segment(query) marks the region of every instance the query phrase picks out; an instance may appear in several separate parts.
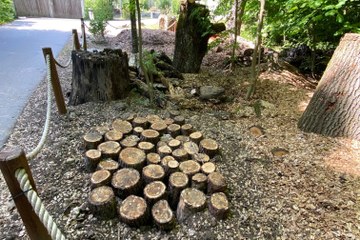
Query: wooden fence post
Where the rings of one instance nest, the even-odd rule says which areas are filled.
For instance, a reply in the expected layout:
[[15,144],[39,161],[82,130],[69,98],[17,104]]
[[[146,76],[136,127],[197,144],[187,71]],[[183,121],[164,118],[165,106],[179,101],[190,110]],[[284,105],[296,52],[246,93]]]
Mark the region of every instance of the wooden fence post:
[[24,168],[27,173],[33,190],[36,191],[36,187],[25,155],[24,151],[18,147],[16,147],[6,151],[0,152],[0,168],[8,186],[9,190],[24,224],[29,237],[33,240],[37,239],[46,240],[51,240],[51,236],[48,234],[47,230],[44,225],[36,214],[27,198],[24,194],[20,187],[20,185],[15,176],[15,171],[20,168]]
[[51,48],[43,48],[43,54],[46,62],[46,56],[49,55],[50,55],[50,60],[51,76],[51,80],[52,86],[54,93],[58,110],[58,112],[62,115],[67,113],[65,112],[67,112],[63,94],[62,91],[55,63],[53,55]]
[[86,51],[87,51],[87,47],[86,36],[85,25],[84,18],[81,18],[81,27],[83,39],[83,50]]
[[76,51],[79,51],[80,50],[80,46],[77,30],[75,29],[72,30],[73,38],[73,43]]

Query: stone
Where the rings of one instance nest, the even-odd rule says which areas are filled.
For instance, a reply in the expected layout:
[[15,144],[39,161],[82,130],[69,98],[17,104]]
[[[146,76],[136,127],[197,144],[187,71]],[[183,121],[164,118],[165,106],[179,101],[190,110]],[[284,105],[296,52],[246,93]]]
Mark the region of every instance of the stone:
[[200,88],[200,99],[205,100],[215,99],[219,99],[223,97],[224,97],[225,90],[223,87],[211,86],[203,86],[201,87]]

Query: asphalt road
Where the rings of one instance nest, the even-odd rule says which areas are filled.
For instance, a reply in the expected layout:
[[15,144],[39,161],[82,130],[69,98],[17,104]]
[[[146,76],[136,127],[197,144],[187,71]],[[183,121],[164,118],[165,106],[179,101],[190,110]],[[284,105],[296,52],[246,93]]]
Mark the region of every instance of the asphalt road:
[[0,97],[1,101],[0,106],[0,150],[6,141],[12,130],[29,97],[46,74],[46,66],[42,52],[42,48],[51,46],[54,56],[57,56],[71,36],[71,29],[77,29],[80,35],[80,20],[74,19],[27,18],[24,18],[5,25],[0,26]]

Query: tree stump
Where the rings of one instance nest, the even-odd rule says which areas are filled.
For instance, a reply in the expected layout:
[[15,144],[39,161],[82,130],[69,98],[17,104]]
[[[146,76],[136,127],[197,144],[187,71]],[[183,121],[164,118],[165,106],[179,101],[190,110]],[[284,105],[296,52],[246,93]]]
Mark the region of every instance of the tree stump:
[[90,183],[91,181],[91,189],[106,185],[109,185],[111,178],[111,173],[107,170],[102,169],[102,170],[95,171],[91,176]]
[[113,129],[122,133],[125,135],[130,134],[133,129],[132,124],[127,121],[119,119],[117,119],[112,123],[112,127]]
[[174,123],[174,120],[171,118],[165,118],[164,121],[164,123],[168,126]]
[[146,201],[142,198],[138,196],[132,195],[130,195],[122,202],[119,208],[119,214],[121,221],[127,224],[132,227],[136,227],[140,226],[145,225],[147,224],[148,214],[148,207]]
[[174,150],[180,147],[181,146],[181,142],[180,141],[176,139],[173,139],[168,142],[168,146],[173,150]]
[[84,143],[86,149],[97,149],[98,145],[103,142],[103,138],[102,134],[101,134],[97,132],[92,132],[88,133],[83,137]]
[[179,162],[178,162],[175,160],[171,160],[169,161],[168,161],[166,169],[165,170],[167,176],[168,174],[168,176],[173,173],[178,171],[179,169]]
[[187,142],[186,141],[183,145],[184,150],[188,153],[188,155],[192,156],[198,153],[199,153],[199,148],[197,144],[191,141]]
[[188,187],[189,183],[189,179],[187,175],[181,172],[176,172],[172,174],[171,174],[169,178],[169,193],[170,191],[169,198],[169,202],[172,209],[176,209],[179,199],[181,191],[187,187]]
[[159,164],[161,162],[161,158],[159,154],[155,153],[148,153],[146,157],[147,163],[148,164]]
[[225,179],[223,176],[223,175],[218,172],[213,172],[208,175],[208,193],[213,194],[211,193],[219,192],[223,192],[226,190],[227,186]]
[[203,164],[210,161],[210,157],[206,154],[202,153],[197,153],[199,154],[195,154],[192,156],[193,160],[197,161],[199,164]]
[[189,136],[181,135],[178,136],[174,139],[181,141],[183,143],[190,141],[190,140]]
[[141,128],[146,129],[148,126],[148,122],[146,118],[144,117],[135,117],[133,121],[132,120],[132,125],[135,127],[143,127]]
[[[147,115],[146,118],[147,120],[150,124],[151,125],[155,123],[163,121],[162,120],[162,118],[157,115],[153,114],[153,115],[151,114],[149,115]],[[155,128],[154,130],[156,130]]]
[[154,122],[151,126],[150,128],[160,133],[160,134],[164,134],[167,130],[167,126],[165,122],[161,120],[161,121]]
[[190,124],[185,124],[181,126],[181,133],[182,135],[189,136],[193,131],[193,126]]
[[199,172],[200,172],[201,166],[200,168],[200,164],[193,160],[186,160],[188,161],[181,162],[179,166],[180,171],[181,171],[187,175],[191,179],[192,176]]
[[181,126],[177,124],[172,124],[167,127],[167,131],[171,136],[175,138],[175,137],[179,135],[181,130]]
[[159,132],[156,131],[151,129],[148,129],[144,130],[141,134],[141,140],[144,141],[150,142],[154,144],[158,144],[157,143],[159,140],[160,136]]
[[165,156],[165,157],[161,159],[161,166],[166,170],[168,167],[168,163],[171,161],[175,161],[175,159],[171,156]]
[[198,173],[193,176],[192,175],[191,182],[191,187],[197,189],[201,191],[206,192],[207,188],[207,176],[205,174],[201,173]]
[[157,151],[161,158],[164,158],[166,156],[171,155],[172,151],[172,150],[168,145],[164,145],[164,146],[159,147]]
[[102,187],[95,188],[91,191],[88,200],[89,204],[89,208],[93,214],[97,217],[101,219],[111,219],[115,217],[116,215],[116,202],[114,193],[111,187],[107,186],[100,186]]
[[161,230],[171,230],[175,225],[175,217],[169,205],[169,203],[165,200],[161,200],[154,204],[152,208],[152,216],[155,223]]
[[130,135],[126,137],[120,142],[120,143],[123,148],[135,147],[137,146],[140,139],[140,138],[135,135]]
[[207,51],[208,41],[211,35],[225,30],[225,24],[212,24],[209,19],[209,10],[203,5],[186,1],[184,6],[182,5],[177,25],[173,66],[179,71],[183,73],[198,73],[203,59]]
[[226,218],[229,212],[229,203],[226,196],[223,192],[219,192],[211,195],[209,202],[209,212],[217,219],[222,219]]
[[174,123],[180,125],[180,126],[185,124],[185,118],[183,116],[179,115],[177,116],[175,116],[174,119]]
[[101,157],[101,152],[99,150],[95,149],[91,149],[85,152],[85,166],[87,170],[91,172],[95,170],[97,166],[100,161]]
[[141,133],[145,130],[141,127],[135,127],[133,130],[133,134],[139,137],[141,136]]
[[177,218],[179,222],[182,222],[191,215],[196,212],[198,212],[202,210],[206,207],[206,198],[204,193],[194,188],[185,188],[181,193],[179,201],[176,212]]
[[107,170],[111,173],[114,173],[119,167],[119,163],[116,161],[112,159],[106,159],[101,161],[100,161],[98,165],[97,169],[101,170],[102,169]]
[[123,137],[123,133],[119,131],[115,130],[111,130],[105,133],[105,140],[108,141],[112,141],[119,142]]
[[121,166],[125,168],[133,168],[139,171],[143,170],[142,169],[145,165],[146,155],[144,151],[137,148],[130,147],[122,150],[119,155],[119,161]]
[[149,142],[139,142],[138,144],[138,148],[142,150],[147,154],[154,151],[155,149],[155,145],[153,143]]
[[207,175],[208,175],[216,171],[216,166],[215,164],[211,162],[206,162],[208,163],[204,163],[201,167],[201,172],[202,172]]
[[73,62],[72,87],[69,103],[71,105],[76,105],[92,101],[109,101],[126,98],[128,92],[130,83],[127,54],[119,49],[114,50],[106,49],[104,51],[99,53],[83,51],[72,51],[72,64]]
[[121,149],[120,145],[118,142],[112,141],[102,142],[98,147],[99,152],[100,151],[103,158],[110,158],[116,160],[117,160],[119,153]]
[[163,180],[165,176],[165,172],[162,166],[154,164],[150,164],[150,165],[145,166],[142,171],[142,174],[144,182],[147,184],[154,181],[159,181]]
[[166,199],[167,198],[166,193],[166,187],[164,183],[160,181],[153,181],[145,186],[144,191],[144,197],[147,202],[149,207],[153,206],[156,202],[162,199]]
[[200,142],[203,138],[203,136],[201,132],[197,131],[192,133],[189,135],[191,141],[192,141],[197,144],[201,143]]
[[184,161],[188,159],[188,155],[187,151],[183,148],[177,148],[179,149],[175,149],[172,153],[172,155],[175,159],[176,160],[180,162]]
[[210,158],[214,157],[218,152],[219,151],[219,147],[216,141],[212,139],[203,139],[202,141],[201,139],[199,146],[200,144],[200,151],[208,155],[209,155]]
[[347,33],[341,40],[332,57],[322,77],[310,102],[298,123],[298,127],[303,131],[317,133],[334,137],[349,137],[355,139],[360,140],[360,106],[359,102],[360,68],[360,60],[359,56],[360,48],[360,34],[351,33]]
[[132,168],[124,168],[115,172],[111,180],[111,185],[113,186],[116,195],[123,199],[129,196],[130,195],[135,195],[140,193],[141,191],[141,180],[140,173],[136,170]]

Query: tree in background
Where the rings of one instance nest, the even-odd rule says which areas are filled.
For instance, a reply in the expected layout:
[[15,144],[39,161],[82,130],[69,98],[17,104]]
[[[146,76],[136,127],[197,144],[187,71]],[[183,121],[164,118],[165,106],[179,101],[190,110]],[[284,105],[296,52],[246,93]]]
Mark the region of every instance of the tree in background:
[[15,16],[14,14],[13,4],[12,0],[1,0],[0,3],[0,24],[5,24],[3,23],[9,22],[13,20]]
[[94,19],[90,19],[90,32],[96,36],[104,38],[104,35],[106,26],[106,22],[113,19],[113,4],[112,6],[113,1],[111,0],[86,0],[85,3],[85,9],[86,17],[89,18],[89,10],[93,10],[92,11],[94,15]]

